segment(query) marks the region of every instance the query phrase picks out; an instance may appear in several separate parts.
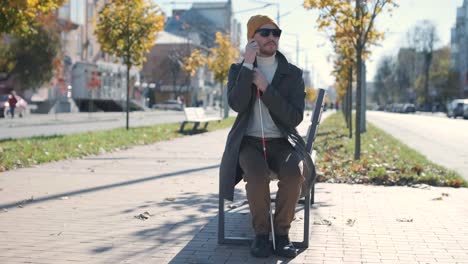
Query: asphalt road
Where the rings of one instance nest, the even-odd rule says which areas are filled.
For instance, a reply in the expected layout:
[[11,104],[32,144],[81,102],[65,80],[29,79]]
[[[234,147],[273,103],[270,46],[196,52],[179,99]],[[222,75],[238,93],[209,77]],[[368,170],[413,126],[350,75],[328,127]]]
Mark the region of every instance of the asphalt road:
[[468,180],[468,120],[458,119],[450,119],[444,116],[439,116],[389,113],[385,112],[367,111],[367,121],[377,126],[412,148],[423,154],[430,160],[447,168],[455,170]]
[[[110,113],[100,113],[73,113],[47,114],[31,114],[21,118],[15,117],[14,119],[8,118],[4,118],[0,119],[0,139],[17,138],[23,138],[37,136],[45,136],[80,133],[99,130],[107,130],[126,126],[126,114],[118,112]],[[180,111],[164,111],[139,112],[131,112],[129,119],[129,126],[134,127],[149,126],[164,123],[175,123],[183,121],[185,118],[184,113]]]

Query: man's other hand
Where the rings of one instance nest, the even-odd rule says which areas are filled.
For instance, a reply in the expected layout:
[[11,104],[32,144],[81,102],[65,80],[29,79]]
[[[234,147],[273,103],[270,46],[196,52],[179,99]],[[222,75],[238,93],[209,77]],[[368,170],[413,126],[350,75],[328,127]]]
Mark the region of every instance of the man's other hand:
[[260,91],[265,92],[268,86],[268,82],[265,76],[258,68],[254,68],[253,78],[253,82],[257,87]]

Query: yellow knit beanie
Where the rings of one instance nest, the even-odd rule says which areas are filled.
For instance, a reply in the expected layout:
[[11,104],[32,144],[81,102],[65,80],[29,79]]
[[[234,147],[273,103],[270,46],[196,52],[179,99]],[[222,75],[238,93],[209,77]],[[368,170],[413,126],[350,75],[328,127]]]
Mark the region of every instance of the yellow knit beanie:
[[255,15],[250,18],[247,24],[247,41],[251,39],[255,35],[255,31],[265,24],[272,24],[277,28],[279,29],[279,27],[274,21],[274,20],[267,16],[261,15]]

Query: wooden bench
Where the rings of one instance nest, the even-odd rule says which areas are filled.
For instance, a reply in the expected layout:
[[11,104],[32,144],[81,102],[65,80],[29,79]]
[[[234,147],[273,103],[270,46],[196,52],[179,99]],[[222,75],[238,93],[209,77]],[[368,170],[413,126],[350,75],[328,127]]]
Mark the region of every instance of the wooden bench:
[[194,123],[194,125],[191,131],[195,131],[201,123],[205,123],[203,129],[206,129],[210,121],[220,121],[222,117],[211,116],[213,117],[207,117],[203,108],[201,107],[185,107],[184,110],[185,115],[186,119],[182,123],[179,131],[182,133],[187,123]]

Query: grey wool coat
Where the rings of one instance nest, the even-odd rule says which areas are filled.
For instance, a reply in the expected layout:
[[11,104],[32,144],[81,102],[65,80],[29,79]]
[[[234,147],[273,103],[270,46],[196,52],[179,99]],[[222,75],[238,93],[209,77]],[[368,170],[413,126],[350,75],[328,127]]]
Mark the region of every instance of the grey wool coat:
[[[302,189],[301,196],[304,196],[306,191],[310,190],[311,185],[315,179],[315,168],[309,154],[306,150],[304,141],[295,128],[302,122],[305,103],[305,88],[301,70],[287,61],[283,54],[277,51],[276,55],[278,62],[278,66],[271,83],[261,97],[261,99],[268,108],[272,119],[281,132],[302,158],[303,162],[303,169],[305,180]],[[220,167],[220,194],[225,199],[232,201],[234,196],[234,187],[242,178],[243,173],[239,163],[239,152],[242,140],[246,131],[250,115],[252,115],[253,105],[256,101],[256,88],[253,84],[253,71],[247,68],[242,66],[242,63],[232,64],[229,71],[228,84],[228,102],[230,107],[238,113],[237,117],[229,133],[222,159]]]

